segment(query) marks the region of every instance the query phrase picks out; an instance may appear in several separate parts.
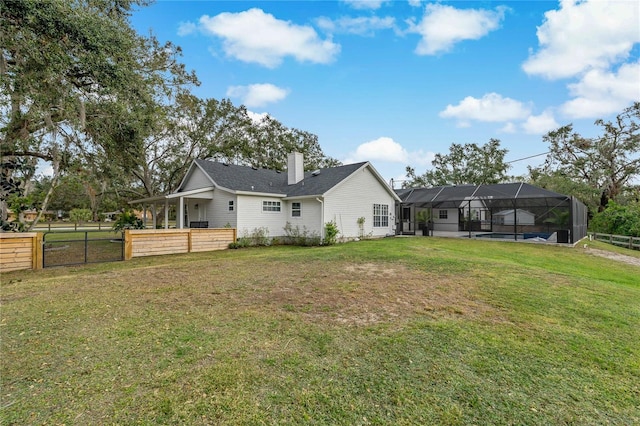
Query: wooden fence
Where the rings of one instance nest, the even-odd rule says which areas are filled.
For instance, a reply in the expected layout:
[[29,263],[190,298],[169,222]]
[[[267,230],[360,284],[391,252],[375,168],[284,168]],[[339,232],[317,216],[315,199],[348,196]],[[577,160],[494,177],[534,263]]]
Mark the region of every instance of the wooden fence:
[[[145,256],[209,251],[227,249],[229,244],[236,241],[236,230],[232,228],[221,228],[219,229],[180,229],[158,230],[129,230],[125,232],[125,260]],[[38,232],[30,233],[0,233],[0,272],[4,272],[28,269],[41,269],[43,265],[42,249],[43,233]]]
[[26,269],[38,269],[42,268],[42,233],[31,232],[29,233],[0,233],[0,272],[12,271]]
[[640,237],[636,237],[616,235],[597,233],[590,233],[590,239],[603,242],[631,249],[640,250]]
[[219,228],[217,229],[180,229],[158,230],[129,230],[125,232],[125,261],[135,257],[197,252],[227,249],[229,244],[236,241],[236,230],[232,228]]

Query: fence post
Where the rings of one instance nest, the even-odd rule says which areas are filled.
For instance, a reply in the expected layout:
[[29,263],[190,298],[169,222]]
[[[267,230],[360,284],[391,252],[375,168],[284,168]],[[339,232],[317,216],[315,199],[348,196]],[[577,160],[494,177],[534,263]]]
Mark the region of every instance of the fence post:
[[43,232],[37,232],[35,237],[32,241],[33,246],[32,247],[32,269],[36,270],[43,268]]
[[132,259],[132,239],[131,235],[130,230],[125,230],[124,233],[125,244],[124,249],[125,253],[124,254],[124,261]]

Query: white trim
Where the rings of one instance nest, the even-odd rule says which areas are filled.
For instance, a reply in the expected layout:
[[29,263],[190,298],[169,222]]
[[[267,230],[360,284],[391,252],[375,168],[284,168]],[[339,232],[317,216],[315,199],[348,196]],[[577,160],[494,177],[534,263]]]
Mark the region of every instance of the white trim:
[[273,193],[254,192],[250,191],[232,191],[230,190],[228,191],[237,195],[246,195],[255,196],[268,197],[281,198],[285,198],[287,194]]
[[212,186],[213,187],[207,187],[186,191],[173,193],[166,196],[169,199],[181,197],[191,197],[194,195],[202,194],[202,193],[210,191],[212,194],[206,194],[212,197],[213,197],[213,192],[216,188]]
[[[290,204],[291,209],[290,210],[290,217],[293,218],[302,218],[302,202],[298,201],[292,201]],[[293,205],[298,203],[298,207],[295,211],[299,213],[297,216],[294,216],[294,209]]]
[[323,196],[323,194],[317,194],[315,195],[303,195],[301,196],[283,197],[283,200],[286,201],[300,200],[309,199],[316,199]]
[[167,199],[167,195],[159,195],[161,196],[157,196],[139,199],[129,201],[128,204],[133,205],[131,204],[150,203],[159,201],[163,201]]
[[198,198],[212,199],[215,187],[206,187],[188,191],[180,192],[176,192],[166,195],[162,195],[151,197],[133,200],[128,202],[128,204],[151,203],[162,201],[173,200],[180,197],[189,197],[195,195],[201,194],[209,191],[213,193],[204,195],[207,197],[200,197]]

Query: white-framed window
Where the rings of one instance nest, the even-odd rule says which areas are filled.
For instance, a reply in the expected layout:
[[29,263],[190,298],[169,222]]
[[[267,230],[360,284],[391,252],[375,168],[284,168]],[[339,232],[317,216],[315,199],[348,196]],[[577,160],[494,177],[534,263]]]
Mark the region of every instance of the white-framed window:
[[389,213],[389,206],[385,204],[373,204],[373,227],[388,227]]
[[233,210],[234,212],[234,201],[232,200],[231,199],[228,203],[228,211],[232,212]]
[[263,212],[280,212],[281,210],[281,202],[279,201],[263,201],[263,206],[262,208]]
[[439,210],[439,219],[448,219],[448,210]]
[[292,202],[291,205],[291,216],[294,217],[301,217],[301,203],[299,202]]

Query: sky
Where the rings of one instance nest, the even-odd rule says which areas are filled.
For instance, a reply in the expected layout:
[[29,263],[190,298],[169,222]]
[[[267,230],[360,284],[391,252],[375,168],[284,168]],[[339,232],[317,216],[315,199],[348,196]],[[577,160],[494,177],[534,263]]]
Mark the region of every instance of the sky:
[[510,175],[525,175],[529,166],[542,165],[548,146],[542,139],[547,132],[569,124],[585,138],[603,134],[595,119],[612,120],[640,97],[640,4],[637,0],[591,1],[454,1],[430,2],[417,0],[253,1],[157,1],[132,13],[131,24],[142,34],[154,34],[160,41],[171,41],[182,48],[182,63],[195,72],[202,84],[192,91],[201,98],[229,98],[237,105],[244,104],[256,120],[266,113],[287,126],[315,133],[325,154],[346,163],[369,161],[387,181],[393,180],[397,188],[405,177],[405,167],[412,166],[419,175],[429,169],[435,153],[447,154],[452,143],[483,145],[495,137],[508,152],[505,161],[512,161]]

